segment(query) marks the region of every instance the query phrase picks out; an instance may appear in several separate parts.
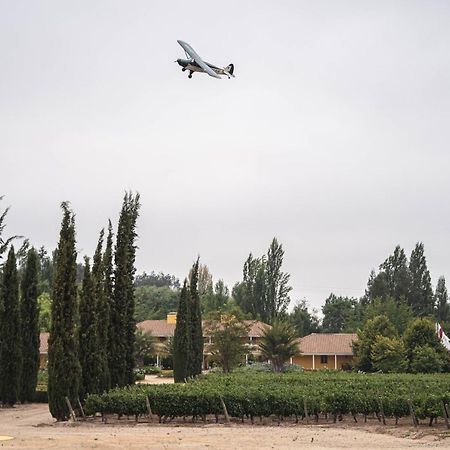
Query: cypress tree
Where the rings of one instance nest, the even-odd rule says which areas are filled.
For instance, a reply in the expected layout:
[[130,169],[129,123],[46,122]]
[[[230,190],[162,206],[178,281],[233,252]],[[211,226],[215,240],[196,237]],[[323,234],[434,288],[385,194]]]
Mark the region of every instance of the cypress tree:
[[177,317],[173,343],[173,362],[174,382],[183,382],[189,377],[188,370],[188,363],[191,352],[191,335],[189,327],[190,321],[190,292],[187,284],[187,280],[185,279],[181,290],[177,312]]
[[112,331],[111,352],[112,362],[110,366],[111,386],[125,386],[134,382],[133,370],[134,366],[134,347],[136,323],[134,317],[134,293],[135,255],[136,247],[134,241],[137,236],[135,231],[139,208],[139,193],[134,196],[130,193],[126,193],[120,215],[116,240],[114,282],[114,293],[113,310],[111,315],[112,321]]
[[33,248],[28,251],[26,262],[25,270],[21,284],[21,318],[22,340],[22,358],[23,362],[22,371],[20,395],[21,402],[32,401],[36,387],[39,367],[39,348],[40,344],[39,337],[39,316],[37,299],[38,297],[38,256],[36,250]]
[[194,263],[191,271],[190,284],[190,316],[189,327],[191,338],[191,346],[190,359],[188,363],[188,376],[194,376],[201,375],[203,363],[203,348],[204,342],[203,342],[202,319],[201,313],[200,298],[198,290],[199,262],[199,257],[195,263]]
[[113,235],[111,222],[109,219],[108,233],[105,250],[103,257],[104,279],[104,286],[103,284],[105,301],[108,306],[108,317],[104,319],[106,320],[108,329],[107,332],[107,342],[106,346],[108,367],[108,388],[112,386],[111,372],[113,371],[114,357],[114,351],[115,334],[114,336],[116,322],[114,304],[114,300],[113,259]]
[[98,393],[99,389],[101,374],[99,353],[98,330],[98,319],[96,308],[96,299],[94,296],[94,291],[90,267],[89,259],[85,256],[85,262],[81,296],[79,309],[80,313],[79,348],[80,360],[82,376],[82,383],[80,387],[80,394],[83,399],[89,394]]
[[431,284],[431,279],[429,271],[427,267],[426,259],[424,253],[424,245],[420,241],[416,246],[411,255],[409,267],[410,275],[411,279],[410,292],[408,296],[408,302],[411,306],[415,315],[420,317],[432,315],[434,308],[434,303],[433,292]]
[[97,325],[97,338],[99,365],[99,393],[109,389],[110,382],[108,360],[108,342],[109,320],[109,306],[104,287],[104,267],[102,259],[102,248],[103,244],[104,230],[101,230],[96,250],[94,254],[92,272],[92,285],[94,302],[96,309],[95,314]]
[[442,275],[438,280],[435,293],[436,317],[436,319],[439,323],[448,321],[450,318],[450,307],[448,303],[448,294],[445,281],[445,279]]
[[19,394],[22,363],[21,338],[19,294],[19,287],[15,253],[12,246],[9,251],[7,260],[3,269],[1,292],[2,306],[2,316],[0,332],[0,374],[1,386],[0,397],[4,405],[8,405],[12,406],[17,401]]
[[75,320],[77,312],[77,294],[76,277],[77,273],[75,241],[75,229],[74,216],[67,203],[63,202],[61,206],[63,211],[63,216],[59,241],[56,253],[56,259],[54,276],[53,299],[51,313],[51,327],[49,339],[48,360],[48,388],[49,408],[52,415],[59,421],[68,419],[70,415],[65,400],[66,395],[74,406],[78,398],[81,373],[80,365],[78,359],[78,345],[76,337]]

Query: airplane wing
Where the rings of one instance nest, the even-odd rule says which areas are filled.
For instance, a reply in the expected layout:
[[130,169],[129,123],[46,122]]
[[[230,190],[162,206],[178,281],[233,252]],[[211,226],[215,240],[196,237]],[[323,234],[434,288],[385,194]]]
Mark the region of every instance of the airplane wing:
[[202,59],[195,51],[190,45],[183,41],[179,40],[176,40],[179,44],[185,51],[206,73],[212,77],[218,78],[221,79],[221,77],[214,72]]

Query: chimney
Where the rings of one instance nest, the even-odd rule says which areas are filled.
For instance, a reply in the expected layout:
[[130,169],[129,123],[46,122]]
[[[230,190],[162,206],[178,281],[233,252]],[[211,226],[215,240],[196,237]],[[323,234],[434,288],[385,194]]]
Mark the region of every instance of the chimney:
[[177,313],[175,312],[169,312],[167,315],[167,323],[170,324],[176,324]]

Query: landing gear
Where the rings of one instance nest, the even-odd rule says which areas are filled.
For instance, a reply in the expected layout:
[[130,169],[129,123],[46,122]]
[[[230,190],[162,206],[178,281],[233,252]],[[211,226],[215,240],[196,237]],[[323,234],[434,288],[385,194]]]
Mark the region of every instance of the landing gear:
[[183,72],[187,70],[186,69],[184,66],[182,69]]
[[193,72],[194,71],[190,71],[189,76],[188,74],[188,78],[190,78],[191,80]]

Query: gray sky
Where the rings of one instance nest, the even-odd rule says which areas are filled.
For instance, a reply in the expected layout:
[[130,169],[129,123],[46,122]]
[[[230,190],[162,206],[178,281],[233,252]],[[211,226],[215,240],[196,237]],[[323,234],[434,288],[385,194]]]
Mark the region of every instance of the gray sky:
[[[224,1],[40,1],[0,0],[0,192],[12,206],[7,232],[25,234],[35,245],[56,246],[61,218],[60,201],[70,200],[76,214],[79,254],[92,254],[100,230],[110,216],[116,222],[125,188],[136,190],[142,195],[137,270],[170,272],[182,278],[198,253],[216,278],[222,277],[230,286],[241,277],[242,265],[249,252],[263,254],[275,235],[285,246],[285,269],[290,272],[295,299],[304,298],[318,308],[329,293],[358,296],[363,293],[370,269],[379,265],[399,243],[409,255],[416,241],[423,240],[434,283],[439,275],[450,276],[449,146],[450,122],[450,3],[446,1]],[[188,41],[205,60],[223,66],[234,62],[236,78],[219,80],[198,73],[190,80],[173,61],[184,54],[176,39]]]

